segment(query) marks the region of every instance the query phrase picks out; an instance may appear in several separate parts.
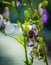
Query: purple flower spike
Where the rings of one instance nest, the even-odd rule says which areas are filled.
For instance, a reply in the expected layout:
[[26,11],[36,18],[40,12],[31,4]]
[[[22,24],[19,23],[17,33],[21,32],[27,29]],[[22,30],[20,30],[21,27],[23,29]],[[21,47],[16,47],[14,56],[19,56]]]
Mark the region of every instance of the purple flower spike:
[[19,7],[21,7],[23,5],[19,2],[17,2],[16,6]]

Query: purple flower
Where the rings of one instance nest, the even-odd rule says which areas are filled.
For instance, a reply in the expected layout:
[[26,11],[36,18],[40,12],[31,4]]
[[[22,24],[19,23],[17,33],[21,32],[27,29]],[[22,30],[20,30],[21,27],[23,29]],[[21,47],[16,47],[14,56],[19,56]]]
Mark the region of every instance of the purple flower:
[[34,33],[34,37],[36,41],[38,34],[38,33],[37,29],[35,25],[34,26],[33,24],[32,29]]
[[37,37],[39,36],[34,34],[35,41],[37,41]]
[[44,9],[40,9],[39,13],[43,16],[42,21],[43,24],[46,24],[48,21],[49,16],[48,12]]
[[32,30],[37,30],[37,28],[35,24],[32,25]]
[[16,6],[19,7],[21,7],[23,5],[19,2],[17,2]]
[[9,18],[9,12],[7,11],[5,11],[3,15],[5,16],[3,17]]
[[43,16],[42,21],[43,24],[46,24],[47,23],[49,18],[49,14],[47,13],[46,12]]
[[36,28],[32,27],[32,30],[36,30]]
[[34,47],[34,44],[30,44],[32,45],[27,45],[30,47]]
[[4,22],[3,20],[1,25],[2,25],[3,28],[4,26]]
[[33,56],[32,51],[30,52],[30,56]]

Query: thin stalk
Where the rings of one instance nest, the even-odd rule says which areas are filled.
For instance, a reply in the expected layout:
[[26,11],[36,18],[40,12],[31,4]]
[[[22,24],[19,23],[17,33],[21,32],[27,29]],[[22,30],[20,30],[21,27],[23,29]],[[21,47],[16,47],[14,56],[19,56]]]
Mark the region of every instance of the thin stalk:
[[45,47],[44,47],[45,59],[46,65],[50,65],[48,63],[46,52]]
[[[23,33],[24,41],[24,45],[25,55],[26,61],[26,65],[28,65],[28,58],[27,53],[26,44],[27,46],[26,42],[24,33]],[[19,20],[21,24],[21,26],[22,32],[23,30],[22,21],[20,17],[20,13],[18,13],[19,17]]]
[[34,12],[33,5],[31,0],[28,0],[28,2],[33,14],[34,14]]
[[31,61],[31,65],[33,64],[33,57],[32,55]]
[[28,58],[27,53],[26,44],[27,46],[26,41],[24,36],[24,46],[25,52],[26,64],[28,65]]
[[18,39],[8,34],[6,34],[6,33],[1,31],[1,33],[2,33],[6,36],[8,36],[15,39],[16,40]]

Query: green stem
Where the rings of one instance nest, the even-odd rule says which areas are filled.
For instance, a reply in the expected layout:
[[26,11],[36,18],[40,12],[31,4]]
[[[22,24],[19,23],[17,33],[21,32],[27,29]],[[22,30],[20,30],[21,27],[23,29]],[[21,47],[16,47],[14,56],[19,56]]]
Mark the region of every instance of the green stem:
[[[24,46],[25,52],[26,64],[28,65],[28,60],[27,51],[26,47],[27,45],[24,34],[23,33],[24,41]],[[23,29],[22,24],[21,22],[21,27],[23,31]]]
[[34,10],[33,5],[31,0],[28,0],[28,3],[31,9],[33,14],[34,14]]
[[48,63],[46,52],[45,47],[44,47],[45,59],[46,65],[50,65]]
[[[25,55],[26,61],[26,65],[28,65],[28,58],[27,53],[26,44],[27,46],[26,42],[24,32],[23,35],[24,39],[24,43]],[[20,17],[20,11],[18,14],[19,16],[19,20],[21,24],[21,28],[23,32],[23,30],[22,21]]]
[[31,61],[31,65],[33,64],[33,57],[32,55]]
[[[27,43],[26,43],[25,37],[23,33],[23,37],[24,37],[24,49],[25,49],[25,58],[26,58],[26,63],[28,65],[28,56],[27,56],[27,49],[26,49]],[[22,23],[21,23],[21,27],[23,31]],[[21,22],[21,21],[20,21]]]
[[28,58],[27,53],[26,44],[27,46],[26,41],[24,36],[24,43],[25,55],[26,61],[26,65],[28,65]]
[[1,31],[1,33],[2,33],[6,36],[8,36],[15,39],[16,40],[18,39],[8,34],[6,34],[6,33]]
[[[24,39],[24,43],[25,55],[26,61],[26,65],[28,65],[32,65],[33,61],[33,57],[32,56],[31,63],[29,64],[28,61],[27,51],[26,47],[27,45],[24,33],[23,34]],[[19,20],[21,24],[21,26],[22,32],[23,30],[22,21],[20,16],[20,12],[19,10],[18,17],[19,15]],[[34,12],[32,6],[30,6],[32,10],[32,12]]]

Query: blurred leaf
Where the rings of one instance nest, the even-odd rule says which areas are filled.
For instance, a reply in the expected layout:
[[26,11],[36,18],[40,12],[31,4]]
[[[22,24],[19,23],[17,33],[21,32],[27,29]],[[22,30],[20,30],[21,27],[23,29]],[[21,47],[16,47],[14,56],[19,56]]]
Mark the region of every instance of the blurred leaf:
[[18,38],[17,39],[20,44],[24,45],[24,38],[19,35],[21,34],[18,34]]
[[2,0],[2,3],[5,4],[11,5],[11,3],[7,1]]
[[17,24],[20,28],[21,26],[21,25],[20,21],[17,21]]
[[30,25],[32,21],[31,18],[30,20],[26,21],[28,20],[25,20],[24,25],[25,26]]

